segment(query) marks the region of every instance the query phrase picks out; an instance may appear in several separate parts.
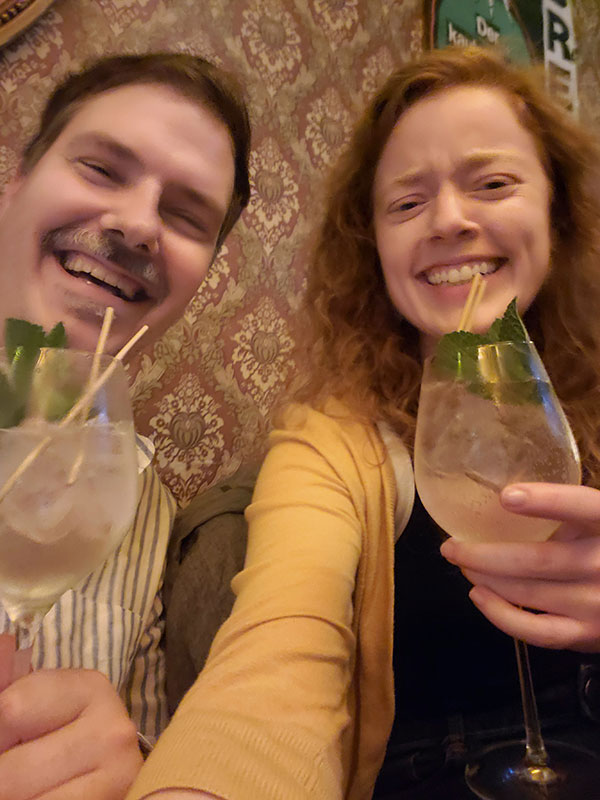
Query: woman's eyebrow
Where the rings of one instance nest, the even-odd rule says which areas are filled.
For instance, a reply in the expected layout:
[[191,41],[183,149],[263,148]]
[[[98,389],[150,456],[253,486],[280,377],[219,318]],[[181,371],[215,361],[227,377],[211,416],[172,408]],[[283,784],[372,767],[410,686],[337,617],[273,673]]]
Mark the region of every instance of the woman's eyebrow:
[[[466,154],[460,161],[459,168],[484,166],[502,157],[510,157],[514,155],[507,151],[493,150],[479,150]],[[422,182],[435,172],[434,168],[425,169],[420,167],[415,167],[404,172],[392,179],[390,183],[390,187],[402,186],[410,187]]]
[[408,187],[413,186],[421,182],[426,178],[431,171],[417,168],[415,169],[409,170],[395,177],[390,183],[390,187],[403,186],[407,186]]
[[468,167],[476,167],[485,166],[496,161],[509,161],[516,162],[522,159],[518,151],[502,149],[494,149],[492,150],[478,150],[467,154],[463,160],[464,165]]

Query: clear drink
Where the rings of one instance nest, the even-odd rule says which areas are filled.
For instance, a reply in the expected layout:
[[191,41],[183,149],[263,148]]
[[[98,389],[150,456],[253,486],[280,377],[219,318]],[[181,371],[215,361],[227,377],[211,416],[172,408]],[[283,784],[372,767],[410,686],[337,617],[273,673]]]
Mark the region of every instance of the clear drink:
[[[0,430],[0,487],[4,484],[28,453],[50,433],[54,439],[23,475],[0,504],[0,597],[11,619],[27,617],[47,610],[62,593],[85,577],[117,547],[132,521],[137,496],[137,471],[132,424],[127,422],[109,423],[96,418],[81,425],[67,426],[59,430],[56,424],[37,419],[28,421],[19,427]],[[81,465],[72,484],[68,482],[74,464],[79,458]]]
[[444,476],[429,469],[426,464],[421,463],[417,469],[417,480],[422,501],[430,514],[449,535],[465,541],[545,541],[559,525],[555,521],[528,518],[509,512],[502,508],[497,490],[465,476]]
[[[420,396],[415,445],[415,475],[417,488],[426,510],[445,531],[459,539],[474,541],[542,541],[551,535],[559,523],[509,513],[501,507],[498,496],[505,486],[517,482],[579,483],[581,478],[577,445],[541,360],[530,340],[470,346],[467,336],[460,351],[438,348],[438,360],[425,360]],[[598,757],[587,750],[553,741],[547,753],[540,728],[525,642],[515,640],[526,736],[526,741],[501,742],[471,756],[465,771],[466,783],[477,796],[491,800],[512,800],[543,797],[564,800],[594,796],[598,775]]]
[[[524,517],[502,509],[498,494],[509,482],[544,481],[558,483],[580,483],[580,469],[577,454],[564,434],[562,415],[554,415],[549,424],[547,406],[543,403],[497,403],[473,393],[465,384],[431,380],[423,383],[419,414],[426,414],[427,424],[418,426],[415,450],[415,478],[422,502],[436,522],[450,535],[462,540],[477,541],[543,541],[552,534],[558,525],[555,521]],[[531,380],[533,394],[541,398],[550,397],[552,391],[548,381]],[[516,396],[516,392],[504,386],[504,396]]]

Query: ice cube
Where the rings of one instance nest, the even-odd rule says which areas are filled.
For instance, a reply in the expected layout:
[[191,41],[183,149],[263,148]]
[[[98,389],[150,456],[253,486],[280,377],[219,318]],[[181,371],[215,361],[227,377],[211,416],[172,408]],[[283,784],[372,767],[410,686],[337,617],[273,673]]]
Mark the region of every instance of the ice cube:
[[74,494],[70,487],[66,487],[64,480],[58,480],[50,473],[41,481],[40,475],[32,469],[30,473],[25,477],[9,492],[3,502],[3,513],[6,519],[10,520],[12,527],[28,538],[38,543],[49,544],[65,537],[71,528],[65,523],[73,507]]
[[464,474],[499,491],[507,482],[511,467],[510,458],[507,452],[507,431],[499,417],[497,409],[493,402],[469,390],[457,383],[444,386],[440,384],[427,400],[427,412],[431,401],[431,412],[427,414],[427,422],[425,457],[430,469],[441,475],[457,475]]

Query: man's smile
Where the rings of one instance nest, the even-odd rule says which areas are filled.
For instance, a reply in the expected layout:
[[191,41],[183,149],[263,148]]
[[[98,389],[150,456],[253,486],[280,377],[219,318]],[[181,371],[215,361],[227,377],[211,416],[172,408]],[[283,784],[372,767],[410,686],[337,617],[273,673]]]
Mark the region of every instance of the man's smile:
[[108,290],[116,296],[128,302],[144,301],[148,299],[146,291],[134,281],[118,272],[108,269],[100,262],[93,258],[81,253],[70,251],[60,251],[55,254],[61,266],[72,276],[85,279]]
[[128,303],[143,302],[157,298],[161,295],[159,274],[149,254],[132,251],[110,231],[97,232],[79,228],[65,228],[52,231],[45,236],[42,245],[42,249],[53,256],[62,269],[71,276],[96,285]]

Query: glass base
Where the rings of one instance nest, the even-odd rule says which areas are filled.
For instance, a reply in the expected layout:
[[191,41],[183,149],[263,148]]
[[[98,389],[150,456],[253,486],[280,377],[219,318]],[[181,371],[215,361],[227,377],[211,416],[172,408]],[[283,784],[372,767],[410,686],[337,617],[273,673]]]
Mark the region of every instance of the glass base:
[[591,751],[564,743],[550,740],[545,742],[549,758],[547,767],[528,766],[524,761],[525,741],[514,741],[492,746],[481,751],[473,757],[466,767],[465,774],[467,785],[482,800],[573,800],[590,800],[598,795],[600,780],[600,758]]

